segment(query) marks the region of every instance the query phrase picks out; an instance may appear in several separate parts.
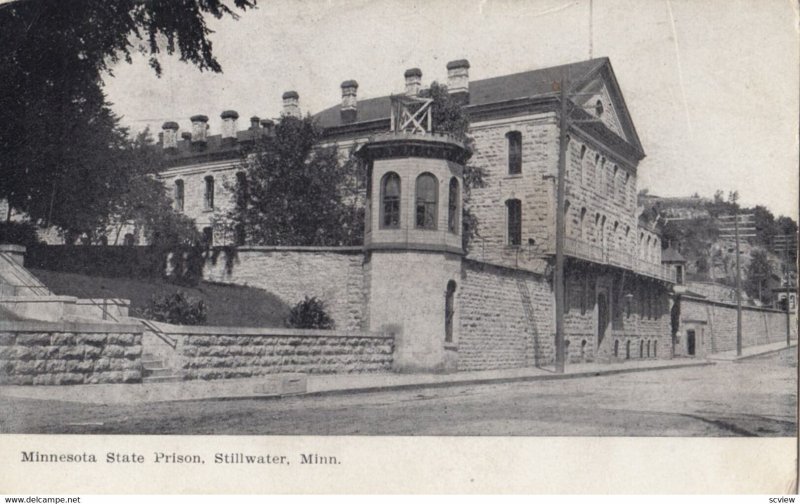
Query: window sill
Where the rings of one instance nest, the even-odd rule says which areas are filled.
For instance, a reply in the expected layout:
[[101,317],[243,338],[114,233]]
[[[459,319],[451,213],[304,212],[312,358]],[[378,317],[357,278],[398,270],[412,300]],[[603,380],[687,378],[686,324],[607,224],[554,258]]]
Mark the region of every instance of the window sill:
[[444,345],[444,349],[446,350],[450,350],[457,351],[458,349],[458,345],[454,343],[445,343]]
[[215,209],[213,208],[206,208],[202,210],[204,211],[202,212],[207,213],[211,213],[215,211]]
[[519,173],[515,174],[506,174],[504,177],[504,179],[519,179],[523,177],[523,175],[522,173]]

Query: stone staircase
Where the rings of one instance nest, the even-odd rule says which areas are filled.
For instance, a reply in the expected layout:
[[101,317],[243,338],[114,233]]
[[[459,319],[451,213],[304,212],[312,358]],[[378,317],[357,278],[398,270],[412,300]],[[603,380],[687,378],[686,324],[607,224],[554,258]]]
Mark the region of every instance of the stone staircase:
[[174,372],[163,357],[150,352],[143,352],[142,357],[142,379],[143,383],[169,382],[174,382],[181,381],[182,377]]

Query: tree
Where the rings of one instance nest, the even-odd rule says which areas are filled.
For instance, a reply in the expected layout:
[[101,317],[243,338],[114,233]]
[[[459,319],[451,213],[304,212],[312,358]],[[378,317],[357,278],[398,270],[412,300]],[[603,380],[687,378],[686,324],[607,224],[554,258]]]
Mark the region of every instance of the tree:
[[317,145],[320,133],[309,116],[303,119],[284,115],[275,126],[274,135],[262,137],[251,151],[244,152],[241,163],[247,177],[247,192],[244,204],[240,204],[227,216],[235,225],[245,227],[248,242],[263,245],[308,245],[327,246],[360,244],[363,238],[363,212],[354,219],[351,206],[342,188],[360,175],[355,172],[359,164],[353,162],[340,163],[336,146],[321,147]]
[[745,291],[750,298],[758,299],[763,303],[768,304],[772,304],[772,296],[769,287],[769,283],[772,273],[772,267],[767,254],[763,249],[754,249],[751,253],[751,260],[747,270],[747,275],[743,286]]
[[[424,95],[432,99],[432,128],[434,132],[446,133],[463,142],[471,155],[475,147],[474,139],[469,136],[470,120],[462,105],[451,97],[446,86],[434,81]],[[485,169],[475,163],[473,157],[465,163],[463,176],[464,186],[463,194],[462,237],[462,248],[469,253],[471,243],[479,233],[479,220],[470,209],[471,193],[472,189],[484,186]]]
[[[131,63],[133,53],[149,55],[151,66],[158,76],[162,72],[158,58],[163,53],[174,54],[204,70],[218,72],[222,69],[214,56],[204,15],[236,17],[235,11],[223,0],[116,0],[74,0],[68,4],[55,0],[29,0],[0,5],[0,69],[0,153],[0,198],[5,198],[14,209],[27,214],[35,222],[55,225],[72,234],[90,232],[101,224],[114,200],[121,165],[125,166],[127,131],[119,127],[119,119],[113,114],[102,89],[102,79],[121,59]],[[233,0],[236,9],[245,10],[255,5],[255,0]]]

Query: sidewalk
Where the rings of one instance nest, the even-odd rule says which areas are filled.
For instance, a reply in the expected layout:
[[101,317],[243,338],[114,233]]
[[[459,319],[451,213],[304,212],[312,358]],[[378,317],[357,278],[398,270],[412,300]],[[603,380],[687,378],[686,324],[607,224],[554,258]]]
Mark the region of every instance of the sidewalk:
[[737,356],[736,350],[721,352],[708,355],[706,358],[713,361],[739,361],[755,357],[766,355],[784,350],[788,348],[796,348],[797,344],[797,340],[792,340],[788,347],[785,341],[777,342],[768,344],[742,348],[742,356]]
[[[565,374],[556,374],[552,367],[538,368],[524,368],[439,374],[392,374],[306,375],[307,384],[305,394],[314,396],[461,385],[489,384],[575,378],[711,365],[709,361],[699,359],[678,358],[670,360],[638,360],[604,364],[590,363],[568,365]],[[280,397],[263,392],[267,382],[276,380],[280,375],[266,375],[261,377],[207,381],[193,381],[135,384],[113,384],[54,386],[0,386],[0,397],[8,397],[99,404],[129,404],[168,401],[211,400]]]

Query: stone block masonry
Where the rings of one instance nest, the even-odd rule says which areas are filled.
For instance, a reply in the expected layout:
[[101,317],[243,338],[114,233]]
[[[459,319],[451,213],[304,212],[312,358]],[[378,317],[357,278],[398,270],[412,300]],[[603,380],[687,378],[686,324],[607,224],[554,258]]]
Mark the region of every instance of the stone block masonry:
[[457,295],[457,307],[460,330],[458,341],[458,371],[465,371],[536,366],[554,362],[554,299],[549,285],[543,277],[529,272],[494,266],[478,262],[466,260],[463,264],[461,287]]
[[232,261],[227,262],[220,259],[215,263],[208,261],[203,277],[209,281],[249,286],[264,289],[277,296],[290,307],[303,300],[305,296],[315,296],[324,301],[329,314],[333,319],[338,330],[361,330],[364,324],[366,303],[365,296],[364,254],[360,247],[256,247],[238,247]]
[[0,321],[0,384],[29,385],[52,385],[118,383],[141,383],[142,330],[138,325],[99,323],[59,323],[26,321]]
[[335,374],[385,372],[391,369],[393,357],[394,343],[391,335],[325,330],[306,330],[176,326],[170,326],[164,331],[177,341],[177,346],[179,374],[186,380],[200,379],[207,380],[227,378],[240,378],[281,373]]

